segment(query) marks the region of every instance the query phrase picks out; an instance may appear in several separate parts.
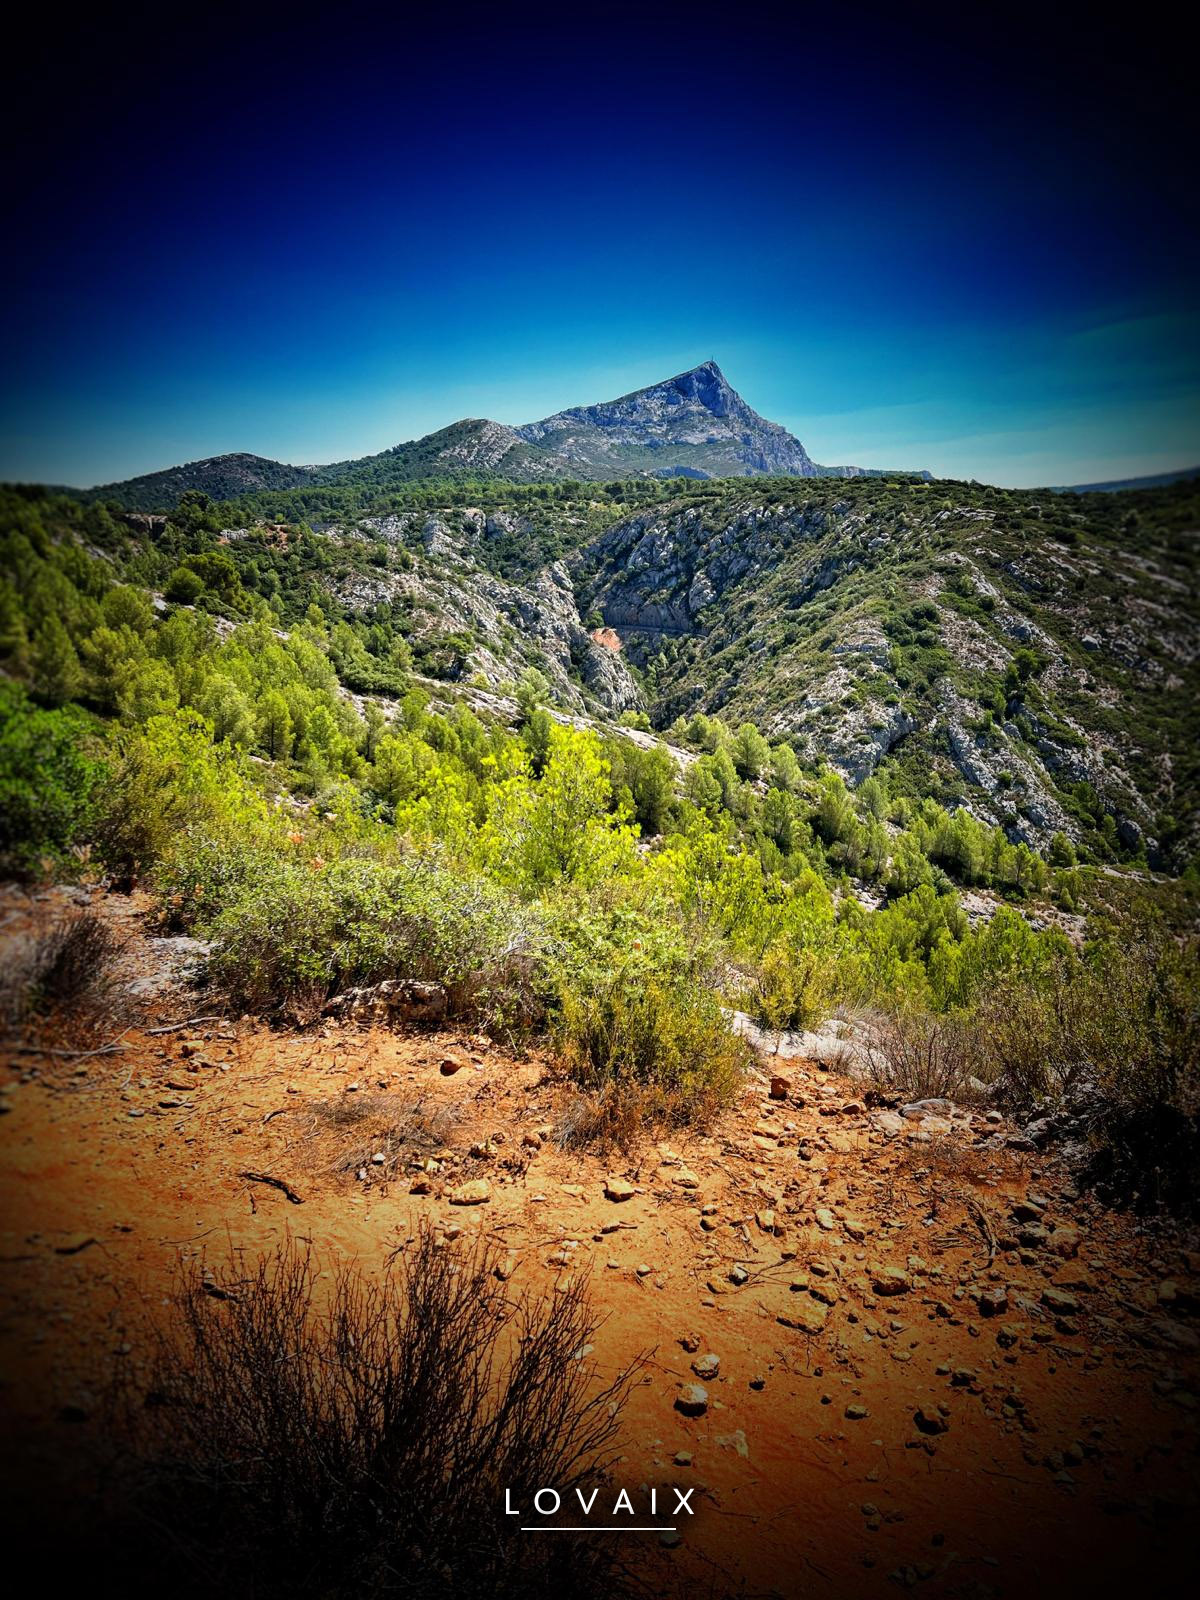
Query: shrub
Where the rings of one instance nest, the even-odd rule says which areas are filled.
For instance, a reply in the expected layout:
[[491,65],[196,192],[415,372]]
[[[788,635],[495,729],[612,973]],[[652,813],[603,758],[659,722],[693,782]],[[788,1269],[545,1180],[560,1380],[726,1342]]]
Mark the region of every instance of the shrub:
[[1178,942],[1154,925],[1132,920],[1119,936],[1100,941],[1086,956],[1060,956],[1038,978],[1015,977],[995,987],[980,1008],[979,1019],[997,1089],[1005,1103],[1017,1111],[1066,1106],[1087,1134],[1095,1151],[1091,1170],[1112,1199],[1195,1211],[1200,1203],[1194,1176],[1200,1168],[1200,952],[1195,942]]
[[827,1014],[834,992],[836,980],[835,964],[826,953],[803,946],[793,948],[775,944],[765,952],[747,999],[748,1008],[757,1023],[772,1030],[789,1030],[806,1028],[822,1019]]
[[228,747],[212,745],[212,724],[192,710],[151,717],[141,729],[125,736],[105,797],[105,805],[95,830],[102,857],[119,882],[134,883],[160,866],[187,832],[213,834],[227,840],[232,849],[260,829],[266,815],[265,804],[245,777],[244,756]]
[[0,682],[0,871],[21,876],[53,866],[89,837],[107,769],[99,758],[99,740],[92,736],[90,719],[74,708],[49,711],[34,707],[17,686]]
[[35,1025],[39,1034],[79,1041],[95,1037],[103,1027],[111,1026],[123,1008],[123,994],[112,970],[127,941],[110,924],[88,909],[68,914],[34,937],[25,960],[12,963],[4,975],[2,1009],[10,1026]]
[[243,883],[230,904],[208,926],[214,945],[209,974],[240,1004],[254,1009],[290,1011],[301,1017],[314,1015],[327,998],[348,988],[394,978],[438,982],[446,988],[450,1016],[471,1017],[490,1025],[524,1026],[536,1019],[544,1009],[544,966],[541,929],[536,913],[519,907],[486,882],[414,858],[389,867],[363,858],[329,863],[297,863],[263,857],[262,870]]
[[512,1297],[496,1276],[497,1248],[445,1249],[426,1229],[409,1255],[398,1251],[378,1274],[340,1263],[322,1280],[309,1249],[290,1242],[250,1267],[236,1259],[217,1273],[196,1262],[182,1268],[175,1313],[158,1334],[153,1355],[114,1407],[119,1469],[106,1514],[108,1540],[123,1577],[154,1578],[163,1592],[293,1597],[618,1595],[628,1592],[608,1543],[525,1538],[504,1511],[504,1490],[527,1508],[537,1487],[555,1484],[563,1493],[604,1479],[613,1460],[620,1412],[641,1363],[605,1382],[581,1355],[599,1327],[581,1277],[543,1301]]
[[750,1054],[749,1045],[733,1033],[729,1020],[711,991],[685,978],[668,981],[628,967],[591,992],[562,994],[558,1032],[566,1070],[592,1098],[592,1136],[608,1130],[623,1143],[634,1129],[654,1119],[674,1124],[703,1124],[734,1099]]
[[877,1086],[911,1100],[946,1098],[960,1101],[978,1099],[981,1085],[974,1075],[980,1063],[975,1029],[961,1016],[919,1011],[897,1011],[874,1019],[865,1030],[863,1042],[868,1075]]

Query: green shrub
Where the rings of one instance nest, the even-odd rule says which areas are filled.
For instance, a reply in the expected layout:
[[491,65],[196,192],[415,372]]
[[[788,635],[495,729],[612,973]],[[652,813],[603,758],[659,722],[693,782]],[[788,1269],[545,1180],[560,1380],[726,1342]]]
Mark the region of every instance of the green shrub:
[[581,1088],[598,1099],[597,1129],[639,1126],[653,1120],[676,1124],[704,1124],[734,1100],[750,1057],[750,1047],[732,1031],[729,1019],[710,990],[684,978],[667,982],[644,971],[627,967],[590,993],[563,992],[558,1030],[565,1067]]
[[0,871],[20,876],[54,867],[74,847],[88,841],[106,773],[90,718],[75,708],[44,710],[34,706],[17,686],[0,682]]
[[438,982],[446,988],[449,1014],[493,1025],[527,1026],[543,1012],[547,980],[540,920],[480,878],[457,874],[416,858],[390,867],[368,859],[347,859],[326,864],[263,857],[260,869],[248,874],[229,905],[206,926],[214,942],[209,973],[239,1005],[312,1017],[326,999],[349,988],[396,978]]

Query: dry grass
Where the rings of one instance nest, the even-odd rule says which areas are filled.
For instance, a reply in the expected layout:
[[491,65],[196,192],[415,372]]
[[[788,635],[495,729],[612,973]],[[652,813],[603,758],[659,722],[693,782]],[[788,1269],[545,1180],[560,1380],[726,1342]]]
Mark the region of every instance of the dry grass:
[[0,1001],[5,1025],[11,1030],[35,1031],[39,1041],[89,1046],[118,1027],[131,1010],[131,1001],[115,970],[129,940],[91,910],[70,911],[35,934],[24,956],[11,964],[5,975]]

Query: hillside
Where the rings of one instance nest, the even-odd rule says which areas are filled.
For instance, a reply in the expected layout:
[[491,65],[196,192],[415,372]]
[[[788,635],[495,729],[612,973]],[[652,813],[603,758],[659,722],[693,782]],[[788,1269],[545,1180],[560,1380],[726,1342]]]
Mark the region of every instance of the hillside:
[[[1075,498],[966,485],[867,480],[774,480],[629,486],[596,499],[571,486],[525,490],[477,484],[446,501],[435,488],[395,498],[396,511],[314,517],[318,533],[281,551],[251,527],[223,535],[240,564],[271,571],[297,602],[315,583],[324,603],[366,630],[384,613],[400,628],[423,671],[458,682],[510,683],[531,666],[544,674],[562,706],[609,716],[640,709],[658,729],[700,713],[756,722],[771,740],[788,740],[805,762],[829,761],[855,786],[876,772],[902,792],[961,806],[1043,851],[1058,831],[1104,858],[1146,852],[1155,864],[1186,860],[1196,841],[1197,493],[1187,484],[1127,496]],[[262,500],[283,518],[291,496]]]
[[293,466],[251,455],[235,454],[206,459],[87,491],[88,498],[117,502],[129,510],[164,511],[189,489],[222,500],[259,491],[309,486],[371,492],[421,480],[498,480],[533,483],[567,479],[605,481],[635,477],[708,477],[776,475],[857,477],[868,473],[868,468],[815,466],[800,442],[780,426],[757,415],[730,386],[715,362],[610,402],[572,409],[515,429],[486,419],[467,419],[377,454],[322,466]]

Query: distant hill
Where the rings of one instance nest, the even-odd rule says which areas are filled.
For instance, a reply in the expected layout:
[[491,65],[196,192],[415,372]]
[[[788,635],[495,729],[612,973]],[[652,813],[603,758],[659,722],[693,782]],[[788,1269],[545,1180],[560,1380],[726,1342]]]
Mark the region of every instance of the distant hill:
[[1062,493],[1114,492],[1159,487],[1200,477],[1200,465],[1189,468],[1153,475],[1068,486],[1052,486],[1051,492]]
[[87,498],[118,501],[131,510],[158,511],[173,508],[182,492],[195,489],[221,501],[262,490],[327,487],[376,489],[423,480],[496,478],[517,483],[662,478],[913,476],[928,479],[929,474],[815,464],[801,443],[784,428],[759,416],[733,389],[713,360],[689,371],[608,402],[570,409],[516,428],[485,419],[465,419],[426,436],[371,456],[320,466],[295,466],[241,452],[209,458],[89,490]]

